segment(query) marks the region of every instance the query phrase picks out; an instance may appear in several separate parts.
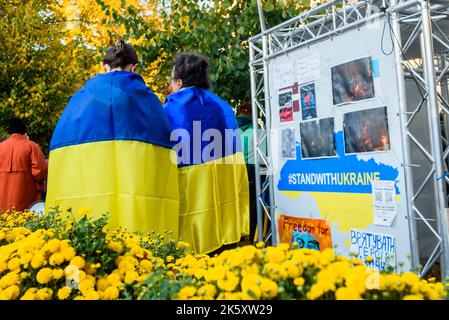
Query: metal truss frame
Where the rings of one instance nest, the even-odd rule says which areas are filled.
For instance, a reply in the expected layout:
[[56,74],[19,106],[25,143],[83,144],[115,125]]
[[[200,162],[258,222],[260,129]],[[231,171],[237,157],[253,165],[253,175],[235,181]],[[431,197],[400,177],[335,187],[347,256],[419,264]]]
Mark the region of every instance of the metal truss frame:
[[[255,157],[258,230],[258,240],[278,244],[276,236],[274,187],[273,180],[273,160],[271,154],[271,110],[268,67],[270,59],[302,47],[307,47],[321,40],[336,37],[343,32],[360,26],[380,18],[385,20],[389,27],[394,49],[396,74],[397,75],[403,151],[403,163],[406,183],[407,215],[409,223],[412,268],[419,271],[422,278],[439,259],[442,278],[449,277],[448,200],[446,187],[449,182],[449,174],[447,168],[449,161],[449,40],[439,22],[448,19],[449,14],[448,5],[444,0],[430,2],[426,0],[363,0],[359,1],[337,0],[331,0],[267,30],[261,14],[261,33],[249,39],[251,87],[254,126],[257,127],[259,117],[264,119],[265,125],[262,131],[254,130],[254,150],[260,157]],[[436,245],[420,270],[420,253],[418,248],[417,223],[423,223],[434,237]],[[411,163],[410,149],[411,145],[417,147],[427,159],[431,168],[415,191],[414,184],[416,165]],[[430,141],[430,149],[426,147],[410,129],[420,112],[427,112]],[[407,78],[412,78],[420,89],[421,101],[412,112],[408,111],[407,106],[405,82]],[[417,204],[424,190],[432,190],[434,196],[436,210],[430,215],[419,210]],[[420,55],[411,59],[407,58],[409,50],[419,48]],[[440,113],[444,114],[444,125],[446,137],[442,135],[440,124]],[[262,233],[265,218],[270,221],[267,234]],[[407,39],[400,39],[405,29],[412,30]],[[269,183],[262,188],[261,182],[265,174]],[[267,154],[263,153],[263,144],[267,144]],[[435,44],[442,49],[437,53],[434,48]],[[432,221],[436,222],[437,227],[432,226]],[[269,200],[265,195],[269,192]]]

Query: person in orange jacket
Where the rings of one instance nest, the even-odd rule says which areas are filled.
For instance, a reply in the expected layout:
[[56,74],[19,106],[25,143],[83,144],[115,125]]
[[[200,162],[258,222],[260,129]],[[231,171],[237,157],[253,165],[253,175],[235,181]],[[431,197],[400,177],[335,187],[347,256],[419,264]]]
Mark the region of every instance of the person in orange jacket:
[[19,211],[26,209],[34,202],[41,199],[40,184],[45,179],[47,172],[47,165],[45,161],[43,153],[39,145],[29,139],[26,126],[19,118],[12,118],[9,122],[8,132],[11,136],[0,143],[0,213],[13,209]]

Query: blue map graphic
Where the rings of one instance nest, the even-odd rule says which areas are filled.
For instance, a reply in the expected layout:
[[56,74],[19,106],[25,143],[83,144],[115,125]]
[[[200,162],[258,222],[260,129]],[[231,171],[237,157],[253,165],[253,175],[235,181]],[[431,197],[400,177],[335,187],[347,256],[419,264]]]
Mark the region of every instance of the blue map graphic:
[[397,169],[392,166],[383,164],[376,163],[373,158],[367,161],[357,159],[357,155],[345,155],[344,150],[343,133],[340,131],[334,134],[338,156],[334,158],[311,159],[305,160],[301,160],[301,147],[299,143],[297,146],[297,160],[288,160],[282,168],[280,174],[280,179],[277,186],[280,191],[330,192],[353,193],[372,193],[371,183],[365,178],[368,176],[372,177],[375,173],[377,180],[385,180],[396,181],[396,194],[400,194],[397,181],[399,173]]

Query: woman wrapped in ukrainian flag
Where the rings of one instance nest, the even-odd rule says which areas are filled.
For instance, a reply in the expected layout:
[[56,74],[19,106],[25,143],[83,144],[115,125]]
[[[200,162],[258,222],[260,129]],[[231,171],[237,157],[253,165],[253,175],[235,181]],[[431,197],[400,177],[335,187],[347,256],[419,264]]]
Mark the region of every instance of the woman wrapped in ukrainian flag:
[[71,207],[74,212],[82,208],[89,208],[94,216],[109,212],[110,218],[109,228],[123,227],[129,230],[141,232],[171,230],[176,238],[178,232],[179,204],[177,166],[170,159],[173,144],[170,140],[170,125],[157,96],[146,86],[142,77],[134,72],[138,61],[137,54],[131,46],[121,40],[108,50],[103,63],[105,73],[93,77],[71,98],[56,127],[50,145],[48,184],[46,210],[58,206],[62,208]]
[[223,100],[208,90],[210,86],[208,74],[209,63],[205,57],[188,53],[180,53],[175,60],[170,81],[173,94],[169,95],[164,106],[164,110],[172,126],[172,140],[178,141],[174,148],[178,155],[180,204],[179,238],[191,244],[196,253],[209,253],[224,245],[233,244],[240,241],[241,237],[249,234],[249,196],[247,172],[241,148],[238,126],[232,108]]

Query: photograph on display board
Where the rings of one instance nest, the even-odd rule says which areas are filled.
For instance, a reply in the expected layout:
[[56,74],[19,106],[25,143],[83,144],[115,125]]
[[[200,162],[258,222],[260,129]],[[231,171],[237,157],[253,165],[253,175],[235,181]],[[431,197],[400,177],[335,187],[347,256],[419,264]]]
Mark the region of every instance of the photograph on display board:
[[317,117],[316,103],[315,84],[314,82],[307,84],[300,87],[300,94],[302,114],[302,120],[306,120],[313,119]]
[[292,95],[292,91],[287,91],[289,92],[280,93],[279,96],[279,108],[280,122],[286,122],[293,121],[293,112]]
[[321,251],[328,248],[332,248],[331,229],[329,224],[326,220],[309,218],[292,217],[284,215],[280,215],[278,222],[279,239],[281,243],[295,244],[296,247],[316,250]]
[[338,105],[353,102],[374,98],[374,86],[371,59],[370,57],[365,57],[335,66],[331,68],[332,83],[333,101],[334,105]]
[[351,112],[344,114],[343,124],[344,134],[345,153],[347,154],[385,151],[390,150],[390,143],[388,122],[387,111],[387,107],[381,107],[377,108]]
[[296,153],[295,132],[295,128],[286,128],[281,130],[281,142],[282,158],[287,159],[296,159]]
[[334,118],[325,118],[323,119],[318,119],[306,121],[300,123],[301,149],[301,155],[303,159],[331,157],[336,157],[337,154],[334,137]]

